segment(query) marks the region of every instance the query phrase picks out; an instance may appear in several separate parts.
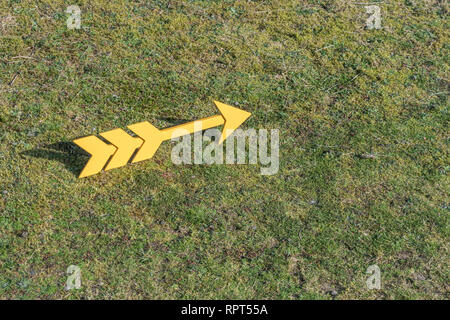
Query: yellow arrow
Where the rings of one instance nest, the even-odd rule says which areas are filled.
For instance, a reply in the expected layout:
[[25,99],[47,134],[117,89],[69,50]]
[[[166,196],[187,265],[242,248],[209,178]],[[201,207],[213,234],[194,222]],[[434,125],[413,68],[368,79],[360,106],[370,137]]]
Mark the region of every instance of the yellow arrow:
[[104,138],[113,144],[109,145],[94,136],[90,136],[73,141],[78,145],[93,155],[80,175],[80,178],[95,174],[101,171],[111,156],[113,155],[105,170],[109,170],[123,166],[127,163],[136,149],[139,149],[132,161],[134,163],[152,158],[158,148],[163,141],[184,135],[193,133],[200,130],[204,130],[224,124],[221,137],[219,143],[221,143],[249,117],[252,113],[215,101],[214,102],[222,114],[159,130],[147,121],[138,123],[128,126],[128,128],[140,137],[133,137],[129,135],[122,129],[115,129],[99,134]]

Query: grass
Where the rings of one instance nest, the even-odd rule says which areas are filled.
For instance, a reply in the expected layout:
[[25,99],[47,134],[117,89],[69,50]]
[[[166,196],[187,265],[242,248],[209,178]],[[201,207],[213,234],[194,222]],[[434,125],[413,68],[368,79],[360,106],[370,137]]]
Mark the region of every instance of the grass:
[[[0,5],[0,298],[7,299],[353,299],[447,299],[449,290],[448,109],[449,34],[448,7],[445,1],[427,0],[390,1],[381,3],[383,30],[366,30],[364,6],[341,0],[269,1],[68,1],[53,0],[31,1],[4,0]],[[89,156],[79,153],[70,142],[77,137],[94,134],[146,120],[161,128],[172,126],[175,120],[192,120],[217,114],[213,99],[253,112],[242,128],[280,129],[280,171],[274,176],[260,176],[258,165],[173,165],[170,159],[171,142],[164,143],[153,159],[83,179],[76,178]],[[70,3],[81,6],[82,29],[67,30],[65,9]],[[82,289],[64,290],[69,264],[81,267]],[[381,269],[382,290],[368,290],[366,269],[376,263]]]

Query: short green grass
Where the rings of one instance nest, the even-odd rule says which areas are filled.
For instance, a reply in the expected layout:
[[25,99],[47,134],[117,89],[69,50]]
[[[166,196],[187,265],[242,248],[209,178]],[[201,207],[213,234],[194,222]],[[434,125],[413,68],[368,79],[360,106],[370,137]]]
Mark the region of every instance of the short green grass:
[[[0,298],[7,299],[335,299],[446,299],[449,291],[448,105],[449,37],[448,4],[439,0],[382,1],[382,30],[366,30],[364,5],[342,0],[266,1],[236,0],[142,1],[73,1],[47,0],[35,1],[1,0],[0,13]],[[70,142],[75,138],[147,120],[161,128],[183,121],[217,114],[213,99],[253,112],[243,128],[280,129],[280,171],[274,176],[260,176],[258,165],[173,165],[170,159],[171,142],[164,143],[153,159],[83,179],[76,178],[89,157],[78,152]],[[67,30],[65,9],[69,4],[78,4],[82,11],[82,30]],[[69,264],[81,267],[82,289],[64,290]],[[368,290],[366,269],[374,263],[381,268],[382,290]]]

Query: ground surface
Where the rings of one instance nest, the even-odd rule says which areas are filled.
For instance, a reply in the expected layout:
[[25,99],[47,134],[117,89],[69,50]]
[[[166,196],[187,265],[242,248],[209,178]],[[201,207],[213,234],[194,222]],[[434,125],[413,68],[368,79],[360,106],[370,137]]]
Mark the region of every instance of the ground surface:
[[[0,298],[45,298],[156,298],[341,299],[448,298],[449,268],[448,243],[449,226],[448,191],[448,109],[449,33],[448,8],[445,1],[427,0],[384,1],[381,5],[383,30],[366,30],[364,5],[342,1],[72,1],[0,1]],[[160,128],[217,114],[213,99],[253,112],[243,128],[280,129],[280,170],[275,176],[260,176],[259,165],[173,165],[170,159],[171,142],[164,143],[152,160],[78,180],[77,175],[89,157],[72,146],[72,139],[147,120]],[[82,29],[67,30],[65,9],[70,3],[81,6]],[[81,290],[64,290],[69,264],[81,267]],[[366,269],[375,263],[381,270],[382,290],[368,290]]]

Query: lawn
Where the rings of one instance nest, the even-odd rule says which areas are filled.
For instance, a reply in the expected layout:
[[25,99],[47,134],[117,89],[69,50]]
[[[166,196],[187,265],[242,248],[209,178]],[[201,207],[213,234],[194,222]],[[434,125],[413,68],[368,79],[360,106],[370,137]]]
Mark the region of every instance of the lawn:
[[[382,29],[367,29],[365,5],[342,0],[266,1],[236,0],[142,1],[0,0],[0,299],[449,299],[449,203],[448,112],[449,32],[448,3],[440,0],[381,1]],[[218,114],[214,99],[253,113],[241,128],[280,130],[280,168],[276,175],[260,175],[260,165],[174,165],[171,160],[172,141],[163,143],[152,159],[81,179],[77,177],[89,158],[72,140],[147,120],[159,129]],[[66,290],[67,269],[71,264],[81,268],[81,289]],[[66,8],[73,3],[81,8],[81,29],[68,29]],[[368,266],[377,265],[381,272],[381,290],[369,289],[366,284]]]

